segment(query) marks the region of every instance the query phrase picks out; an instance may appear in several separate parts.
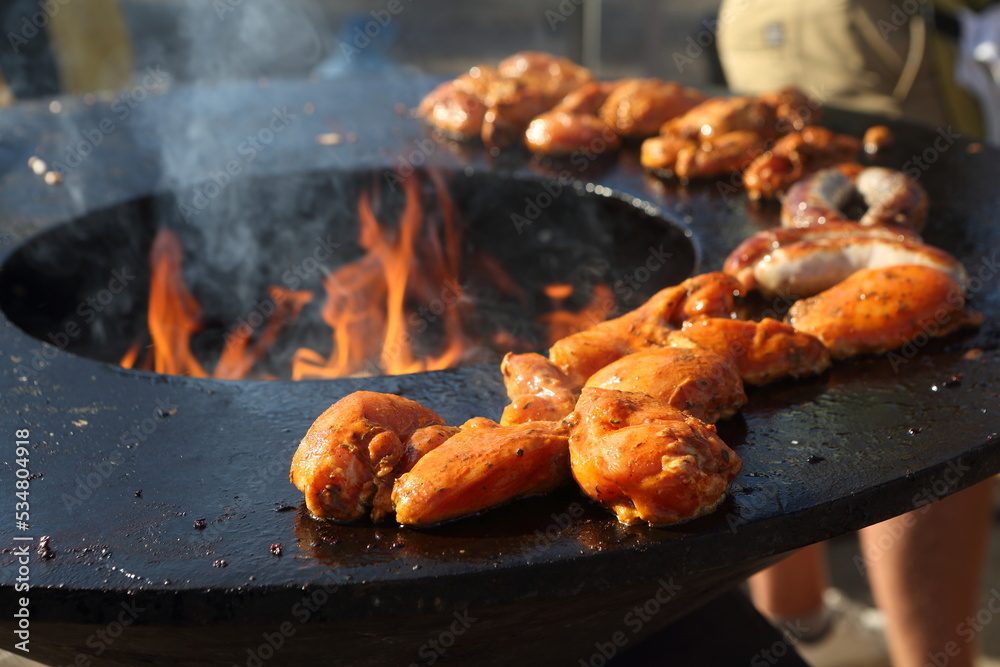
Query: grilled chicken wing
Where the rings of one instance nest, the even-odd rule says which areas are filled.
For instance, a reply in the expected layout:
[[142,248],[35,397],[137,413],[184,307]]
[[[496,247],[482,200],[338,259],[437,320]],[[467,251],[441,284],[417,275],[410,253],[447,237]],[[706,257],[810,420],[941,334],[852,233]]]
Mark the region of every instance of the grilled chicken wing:
[[736,96],[710,98],[699,104],[683,115],[667,122],[660,129],[660,134],[702,139],[716,137],[736,131],[748,131],[763,139],[773,138],[776,134],[776,119],[774,107],[750,96]]
[[498,64],[497,70],[500,76],[520,81],[528,87],[545,95],[551,100],[550,107],[570,93],[592,81],[592,74],[588,69],[566,58],[543,52],[533,51],[523,51],[507,57]]
[[572,473],[582,490],[590,497],[613,510],[621,523],[630,524],[645,522],[654,525],[674,524],[711,512],[723,498],[728,485],[741,469],[741,459],[716,435],[715,428],[648,395],[587,387],[568,421],[572,425],[569,445]]
[[979,325],[982,320],[981,314],[966,310],[962,286],[945,272],[917,264],[858,271],[835,286],[811,298],[795,302],[789,312],[788,321],[796,330],[814,335],[826,345],[835,360],[861,354],[875,354],[890,351],[912,341],[918,335],[933,337],[943,336],[962,327]]
[[780,89],[763,93],[757,96],[757,100],[774,108],[777,121],[776,125],[779,133],[784,134],[790,131],[799,131],[810,125],[817,125],[821,119],[821,112],[817,104],[812,101],[802,90],[795,86],[788,86]]
[[567,376],[547,358],[535,353],[516,354],[508,353],[501,362],[501,371],[511,404],[505,407],[500,423],[505,426],[533,421],[551,421],[560,420],[572,411],[576,401],[576,394]]
[[759,322],[718,318],[705,318],[684,323],[682,329],[671,336],[671,345],[686,347],[695,345],[731,359],[745,383],[753,385],[760,385],[790,377],[796,378],[820,374],[830,366],[830,355],[824,345],[814,336],[796,331],[788,325],[766,317]]
[[307,507],[315,517],[351,522],[368,516],[379,488],[391,486],[398,473],[397,466],[405,451],[405,443],[419,428],[444,424],[443,419],[434,412],[414,401],[395,395],[359,391],[342,398],[317,418],[301,441],[293,458],[290,474],[291,482],[304,493]]
[[464,86],[457,79],[440,84],[423,99],[417,109],[417,114],[452,138],[467,140],[480,136],[487,108],[482,98]]
[[651,79],[628,79],[618,83],[608,96],[600,111],[601,118],[622,138],[644,138],[657,135],[661,126],[666,122],[685,113],[705,99],[704,95],[696,90],[684,87],[677,83]]
[[732,361],[707,349],[696,347],[690,348],[668,347],[637,352],[626,356],[601,369],[589,378],[585,387],[642,393],[662,401],[668,405],[710,424],[733,415],[745,404],[747,399],[739,373]]
[[389,483],[379,485],[373,501],[372,514],[373,520],[377,522],[392,515],[394,510],[391,498],[392,489],[396,478],[412,469],[418,460],[431,450],[435,449],[461,430],[457,427],[442,425],[432,425],[417,429],[405,442],[402,455],[393,470]]
[[743,170],[765,151],[767,146],[766,140],[753,131],[737,130],[704,138],[697,144],[689,143],[679,149],[676,155],[673,172],[676,177],[687,180],[701,178],[709,178]]
[[748,166],[743,175],[743,184],[751,199],[775,198],[781,195],[794,183],[807,174],[840,163],[854,161],[861,149],[861,141],[849,135],[836,134],[825,128],[814,126],[808,126],[799,131],[793,132],[779,139],[769,151],[761,155]]
[[660,171],[674,173],[678,157],[682,151],[688,151],[697,150],[698,144],[697,140],[681,136],[669,135],[662,135],[648,138],[643,141],[640,148],[640,162],[644,168],[655,171]]
[[569,480],[568,441],[568,426],[560,422],[537,421],[503,427],[484,418],[476,418],[462,426],[459,432],[419,459],[411,470],[398,478],[392,492],[397,521],[405,525],[428,526],[462,516],[474,514],[517,498],[548,492]]
[[492,82],[484,99],[487,109],[484,115],[481,136],[486,146],[506,146],[521,138],[532,119],[549,110],[567,94],[590,82],[592,78],[589,70],[564,58],[541,52],[525,51],[502,60],[496,69],[500,77]]
[[559,111],[550,111],[535,117],[530,123],[524,133],[525,144],[533,152],[546,155],[570,155],[577,151],[587,150],[591,153],[598,154],[619,149],[621,143],[619,137],[603,120],[593,115],[575,114]]
[[570,380],[572,386],[580,388],[594,372],[627,354],[651,347],[667,346],[670,331],[680,327],[684,321],[700,317],[733,317],[735,297],[740,294],[742,287],[736,279],[721,272],[710,272],[693,277],[676,286],[665,288],[633,311],[557,341],[550,347],[549,358]]
[[575,115],[586,115],[597,116],[608,96],[618,84],[617,82],[605,82],[591,81],[568,94],[553,107],[552,111],[556,111],[568,113]]

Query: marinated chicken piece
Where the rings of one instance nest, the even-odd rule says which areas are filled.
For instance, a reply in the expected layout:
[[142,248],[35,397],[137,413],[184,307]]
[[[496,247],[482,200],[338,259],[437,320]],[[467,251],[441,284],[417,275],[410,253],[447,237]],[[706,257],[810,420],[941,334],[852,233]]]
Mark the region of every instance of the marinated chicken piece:
[[468,140],[480,136],[487,108],[483,100],[456,80],[443,82],[422,99],[416,113],[431,124],[455,139]]
[[586,115],[597,116],[601,107],[611,92],[618,84],[617,82],[605,82],[591,81],[568,94],[552,108],[553,112],[563,112],[575,115]]
[[417,461],[430,451],[438,447],[451,437],[460,431],[459,427],[443,425],[431,425],[416,430],[405,443],[403,453],[395,470],[397,475],[410,471]]
[[[400,475],[411,470],[418,460],[461,430],[457,427],[442,425],[431,425],[416,430],[404,444],[403,453],[393,471],[392,475],[393,481]],[[372,519],[377,522],[391,516],[394,510],[391,499],[393,484],[385,484],[379,486],[373,501]]]
[[736,279],[721,272],[710,272],[693,277],[676,286],[664,288],[639,307],[628,313],[557,341],[550,346],[549,358],[569,379],[572,387],[581,387],[594,372],[627,354],[652,347],[667,346],[670,331],[679,328],[684,321],[700,317],[734,317],[735,298],[743,288]]
[[[737,279],[719,270],[696,275],[681,283],[684,293],[680,306],[674,313],[671,322],[674,326],[680,326],[683,322],[702,317],[735,317],[735,299],[743,294],[743,286]],[[648,303],[656,307],[653,296]],[[645,304],[636,310],[645,308]]]
[[634,340],[630,337],[627,329],[615,319],[558,340],[549,347],[549,358],[555,367],[565,374],[573,388],[580,388],[591,375],[607,365],[633,352]]
[[652,525],[670,525],[710,513],[722,500],[729,484],[743,466],[740,457],[717,436],[715,428],[660,401],[644,394],[586,387],[568,422],[572,425],[569,448],[573,477],[588,496],[613,510],[621,523],[630,525],[645,522]]
[[621,143],[620,139],[604,121],[595,116],[552,111],[541,114],[531,121],[524,135],[525,143],[532,152],[549,155],[569,155],[575,152],[585,150],[595,154],[619,150]]
[[861,141],[848,135],[836,134],[822,127],[809,126],[778,139],[770,151],[759,156],[744,172],[743,184],[751,199],[779,197],[794,183],[807,174],[840,163],[854,161],[861,150]]
[[864,134],[862,139],[865,153],[872,155],[876,154],[888,149],[893,143],[894,139],[892,131],[886,125],[877,125],[868,128]]
[[640,162],[644,168],[654,171],[661,171],[673,174],[676,167],[678,155],[683,151],[697,150],[698,144],[697,140],[671,135],[661,135],[648,138],[642,142],[640,150]]
[[760,140],[772,139],[776,134],[776,119],[774,107],[750,96],[737,96],[733,97],[716,97],[705,100],[681,116],[665,123],[660,129],[660,134],[704,140],[737,131],[753,132]]
[[572,411],[577,398],[569,380],[562,371],[547,358],[535,353],[515,354],[507,352],[501,364],[501,370],[508,396],[512,402],[504,409],[500,424],[505,426],[533,421],[555,421],[560,420]]
[[350,521],[367,517],[372,509],[374,498],[381,487],[391,486],[398,473],[397,467],[405,452],[404,444],[419,428],[444,424],[443,419],[434,412],[414,401],[395,395],[361,391],[349,395],[338,401],[317,418],[300,443],[292,461],[290,481],[304,493],[307,507],[313,516],[319,518]]
[[[919,231],[924,225],[928,207],[928,196],[921,186],[904,172],[880,167],[858,168],[854,174],[846,174],[840,169],[823,169],[795,183],[789,190],[782,207],[782,224],[787,227],[804,227],[838,222],[855,221],[864,226],[883,225],[895,225]],[[858,206],[857,213],[847,211],[852,206]]]
[[884,226],[873,226],[865,227],[857,223],[832,221],[825,224],[799,228],[774,228],[756,233],[738,246],[727,258],[723,268],[724,272],[733,276],[748,290],[757,289],[757,283],[754,273],[756,266],[778,248],[798,243],[823,239],[858,238],[877,238],[895,241],[920,241],[919,235],[907,229]]
[[681,330],[672,336],[670,344],[684,347],[697,346],[727,357],[734,363],[743,382],[753,385],[760,385],[790,377],[797,378],[820,374],[830,366],[830,356],[824,345],[816,337],[794,330],[791,326],[769,318],[757,322],[719,318],[705,318],[686,322]]
[[493,83],[486,98],[487,109],[484,115],[480,136],[486,147],[505,147],[520,141],[531,120],[550,109],[555,102],[551,95],[518,79],[506,78]]
[[810,125],[817,125],[821,119],[822,114],[817,104],[812,101],[802,90],[795,86],[789,86],[773,91],[768,91],[757,96],[757,100],[774,108],[777,122],[776,126],[779,133],[784,134],[793,131],[799,131]]
[[506,146],[520,140],[532,119],[549,110],[569,93],[590,82],[592,78],[589,70],[564,58],[545,53],[528,51],[516,54],[501,61],[497,69],[499,78],[491,82],[484,100],[487,106],[481,130],[481,137],[486,146]]
[[673,171],[676,177],[687,180],[714,177],[743,170],[766,150],[767,144],[757,133],[749,131],[733,131],[724,134],[716,135],[703,139],[698,144],[689,143],[678,150]]
[[684,348],[668,347],[637,352],[623,357],[598,371],[587,380],[586,387],[643,393],[710,424],[732,416],[745,404],[747,399],[739,372],[734,364],[727,358],[701,347]]
[[704,95],[697,90],[686,88],[675,82],[664,81],[657,79],[628,79],[621,82],[612,90],[600,111],[601,118],[622,138],[643,138],[655,136],[664,123],[685,113],[705,99]]
[[962,264],[943,250],[919,242],[891,240],[874,237],[841,237],[803,241],[779,247],[764,257],[753,267],[757,290],[766,295],[783,295],[798,298],[814,295],[837,284],[858,270],[890,267],[909,264],[919,264],[947,272],[964,287],[969,279]]
[[461,75],[455,79],[456,86],[474,95],[481,100],[486,100],[494,83],[502,77],[496,69],[487,65],[482,64],[471,67],[467,73]]
[[811,298],[796,302],[789,311],[788,321],[796,330],[817,336],[829,350],[835,360],[862,354],[876,354],[893,350],[913,340],[918,336],[940,337],[966,326],[976,326],[982,322],[982,314],[965,309],[963,287],[945,272],[916,264],[858,271],[835,286]]
[[547,53],[534,51],[524,51],[505,58],[498,64],[497,71],[501,77],[518,80],[530,88],[544,94],[551,101],[549,108],[570,93],[592,81],[592,75],[588,69],[566,58]]
[[551,491],[569,480],[568,427],[560,422],[537,421],[503,427],[482,417],[463,424],[459,432],[419,459],[412,469],[397,480],[391,494],[398,522],[413,526],[429,526],[459,517],[477,513],[515,499]]

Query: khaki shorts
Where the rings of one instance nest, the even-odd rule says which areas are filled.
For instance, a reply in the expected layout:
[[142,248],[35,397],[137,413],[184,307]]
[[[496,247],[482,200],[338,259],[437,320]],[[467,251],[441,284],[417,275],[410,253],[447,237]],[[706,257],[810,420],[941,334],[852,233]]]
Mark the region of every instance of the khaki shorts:
[[950,121],[947,105],[936,82],[930,50],[930,34],[923,15],[930,6],[927,0],[723,0],[719,17],[718,49],[729,87],[738,92],[757,93],[791,84],[798,85],[811,97],[822,104],[898,118],[902,117],[932,125],[947,125]]

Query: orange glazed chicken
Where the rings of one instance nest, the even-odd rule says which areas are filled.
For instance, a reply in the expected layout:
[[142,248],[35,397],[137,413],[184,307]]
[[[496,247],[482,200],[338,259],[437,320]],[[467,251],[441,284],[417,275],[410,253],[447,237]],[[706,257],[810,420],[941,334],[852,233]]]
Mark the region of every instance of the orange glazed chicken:
[[394,395],[361,391],[343,398],[328,409],[314,422],[300,443],[292,461],[290,481],[304,493],[307,507],[314,517],[350,521],[367,517],[372,511],[377,492],[384,487],[391,487],[399,472],[396,467],[406,451],[405,444],[415,432],[424,427],[444,424],[443,419],[434,412],[414,401]]
[[507,353],[501,364],[501,371],[508,396],[512,402],[504,409],[500,424],[508,425],[541,420],[560,420],[572,411],[576,403],[577,393],[564,373],[545,357],[536,353],[515,354]]
[[392,492],[397,521],[406,525],[428,526],[462,516],[474,514],[517,498],[549,492],[569,480],[568,451],[568,427],[560,422],[535,421],[511,426],[501,426],[485,418],[474,418],[462,426],[459,432],[421,458],[410,471],[398,478]]
[[745,404],[747,399],[739,373],[730,360],[706,349],[666,347],[637,352],[626,356],[608,365],[590,377],[585,387],[608,389],[646,394],[707,423],[712,423],[732,416]]
[[742,468],[741,458],[716,435],[715,428],[660,401],[644,394],[585,387],[575,411],[567,420],[571,425],[570,460],[573,477],[588,496],[610,508],[623,524],[669,525],[697,517],[712,511],[722,500],[729,484]]
[[736,279],[721,272],[712,272],[695,276],[676,286],[665,288],[654,295],[646,302],[629,313],[556,341],[550,348],[549,358],[555,366],[564,372],[574,386],[581,387],[594,372],[629,353],[651,347],[666,345],[671,331],[680,327],[684,321],[701,317],[731,317],[734,312],[735,297],[741,293],[742,287]]
[[695,345],[728,357],[736,366],[744,382],[753,385],[761,385],[788,377],[804,377],[821,373],[830,366],[830,355],[822,343],[814,336],[796,331],[788,325],[766,317],[759,322],[718,318],[706,318],[687,322],[671,339],[671,345],[684,347]]
[[943,336],[962,327],[979,325],[982,320],[981,314],[966,310],[963,289],[951,276],[934,268],[918,265],[904,265],[887,268],[861,270],[829,289],[813,297],[796,302],[789,311],[788,320],[795,329],[816,336],[827,346],[833,358],[841,359],[860,354],[875,354],[889,351],[908,343],[921,333],[930,337]]

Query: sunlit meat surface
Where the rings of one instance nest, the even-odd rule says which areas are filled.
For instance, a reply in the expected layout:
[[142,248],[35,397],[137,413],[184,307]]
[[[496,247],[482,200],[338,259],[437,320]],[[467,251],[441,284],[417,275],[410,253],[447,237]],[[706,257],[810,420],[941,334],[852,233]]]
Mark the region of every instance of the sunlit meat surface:
[[691,88],[686,88],[675,82],[651,79],[629,79],[620,81],[608,96],[600,111],[600,116],[616,133],[624,138],[644,138],[657,135],[661,126],[666,122],[685,113],[705,99],[704,93]]
[[577,151],[589,150],[597,155],[607,151],[616,151],[621,143],[617,134],[601,119],[594,115],[574,114],[558,111],[550,111],[535,117],[528,126],[524,135],[525,144],[533,152],[546,155],[570,155]]
[[684,321],[701,317],[730,317],[734,315],[735,298],[743,288],[736,279],[721,272],[710,272],[693,277],[678,285],[662,289],[640,306],[628,313],[557,341],[550,346],[549,358],[570,380],[573,386],[582,386],[594,372],[631,352],[667,345],[670,332],[680,327]]
[[728,485],[741,469],[742,461],[716,434],[715,428],[658,400],[643,394],[586,387],[571,417],[570,458],[573,476],[586,495],[612,509],[623,524],[668,525],[691,519],[711,511],[722,501]]
[[459,432],[425,455],[406,473],[397,480],[392,495],[397,521],[405,525],[427,526],[483,511],[514,499],[548,492],[569,481],[568,427],[561,422],[536,421],[504,427],[484,418],[475,418],[462,426]]
[[585,387],[642,393],[657,399],[668,405],[710,424],[733,415],[744,405],[747,399],[739,373],[730,359],[703,348],[687,348],[667,347],[632,353],[602,368],[589,378]]
[[919,236],[915,232],[899,227],[871,226],[866,227],[854,222],[829,222],[825,224],[799,228],[784,228],[778,227],[758,232],[744,241],[731,252],[724,263],[723,270],[740,281],[747,290],[758,289],[755,273],[759,263],[779,248],[805,242],[814,242],[826,239],[840,239],[875,238],[896,241],[920,241]]
[[721,136],[734,131],[750,131],[762,139],[773,138],[777,133],[775,112],[773,107],[749,96],[735,96],[733,97],[717,97],[706,100],[679,117],[669,121],[660,129],[660,134],[702,139]]
[[753,385],[760,385],[790,377],[797,378],[820,374],[830,366],[830,356],[824,345],[815,337],[795,330],[788,325],[769,318],[757,322],[753,321],[718,318],[706,318],[683,323],[682,329],[671,337],[671,344],[684,347],[695,345],[729,358],[735,365],[744,382]]
[[854,137],[835,133],[823,127],[808,126],[779,138],[771,149],[754,160],[745,170],[743,176],[743,185],[751,199],[776,198],[782,195],[797,181],[809,173],[841,163],[854,161],[861,150],[861,141]]
[[862,354],[876,354],[893,350],[913,340],[917,336],[940,337],[966,326],[976,326],[982,322],[982,314],[965,310],[964,288],[949,275],[936,269],[915,264],[859,271],[830,289],[813,297],[796,302],[789,311],[788,320],[795,329],[816,336],[826,345],[835,360]]
[[[415,432],[425,427],[444,424],[444,420],[433,411],[412,400],[389,394],[361,391],[346,396],[326,410],[312,425],[300,443],[292,461],[290,480],[304,494],[307,507],[314,517],[344,521],[358,520],[371,515],[376,495],[382,487],[390,488],[399,473],[397,466],[406,453],[406,443]],[[371,516],[375,521],[384,517],[380,511]]]
[[764,294],[793,295],[797,297],[811,296],[836,285],[858,270],[917,264],[934,268],[947,273],[963,286],[968,280],[964,266],[948,253],[933,246],[913,241],[900,241],[867,236],[817,239],[778,247],[760,260],[754,267],[753,273],[757,288]]
[[508,352],[501,364],[501,371],[506,389],[511,402],[504,410],[500,424],[507,425],[543,420],[560,420],[573,410],[577,396],[566,375],[547,358],[536,353],[513,354]]

